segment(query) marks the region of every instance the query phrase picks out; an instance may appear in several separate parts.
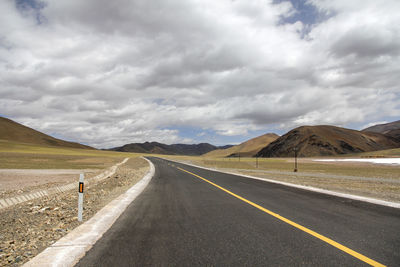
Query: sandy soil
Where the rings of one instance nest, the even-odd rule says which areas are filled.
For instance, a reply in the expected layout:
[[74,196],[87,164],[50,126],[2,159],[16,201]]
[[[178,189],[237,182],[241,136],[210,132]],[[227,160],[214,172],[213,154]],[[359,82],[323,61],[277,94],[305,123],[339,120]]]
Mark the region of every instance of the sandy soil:
[[0,169],[0,198],[5,198],[14,196],[20,194],[30,192],[41,189],[45,189],[73,182],[79,180],[79,174],[83,172],[85,174],[85,178],[93,177],[105,170],[98,169],[87,169],[83,170],[71,169]]
[[24,189],[28,187],[36,186],[44,184],[53,183],[67,183],[72,182],[78,179],[79,174],[83,172],[88,175],[92,175],[100,170],[84,170],[68,169],[64,170],[54,169],[0,169],[0,191],[6,191],[11,190]]

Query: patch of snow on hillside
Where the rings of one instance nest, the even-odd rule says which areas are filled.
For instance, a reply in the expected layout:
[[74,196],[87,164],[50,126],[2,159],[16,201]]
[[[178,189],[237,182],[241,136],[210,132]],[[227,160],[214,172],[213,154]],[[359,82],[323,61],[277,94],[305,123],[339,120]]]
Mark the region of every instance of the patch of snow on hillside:
[[396,165],[400,165],[400,158],[368,158],[364,159],[357,158],[353,159],[349,158],[351,159],[317,159],[313,161],[333,162],[337,161],[348,162],[365,162],[377,164],[383,164]]

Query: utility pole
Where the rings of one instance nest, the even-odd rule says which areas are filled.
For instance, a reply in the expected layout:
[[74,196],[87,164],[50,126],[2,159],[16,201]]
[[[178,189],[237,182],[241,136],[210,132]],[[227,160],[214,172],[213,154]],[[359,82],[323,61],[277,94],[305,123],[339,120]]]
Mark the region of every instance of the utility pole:
[[298,171],[297,164],[297,147],[295,147],[294,150],[295,164],[294,172],[297,172]]

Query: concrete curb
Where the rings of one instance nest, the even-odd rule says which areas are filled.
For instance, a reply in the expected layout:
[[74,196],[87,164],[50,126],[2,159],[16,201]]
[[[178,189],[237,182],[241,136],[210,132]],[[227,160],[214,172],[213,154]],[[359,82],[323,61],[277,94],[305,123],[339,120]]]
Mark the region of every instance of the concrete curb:
[[[0,209],[8,208],[9,207],[21,203],[31,200],[59,193],[65,192],[70,190],[77,189],[78,183],[74,182],[60,186],[53,187],[48,189],[40,190],[25,194],[21,194],[10,198],[0,199]],[[119,166],[127,162],[130,158],[126,158],[121,162],[116,164],[105,171],[101,173],[94,177],[88,179],[85,183],[87,185],[103,180],[108,177],[114,174]]]
[[163,159],[174,162],[190,166],[199,168],[218,172],[223,173],[239,176],[247,178],[259,180],[271,183],[278,184],[286,186],[315,192],[338,197],[355,200],[369,203],[379,205],[400,209],[400,203],[387,201],[366,197],[337,192],[318,188],[309,186],[305,186],[284,182],[263,178],[247,175],[237,173],[229,172],[222,171],[217,169],[204,167],[192,164],[180,162],[179,161],[163,158]]
[[142,179],[120,196],[112,201],[98,212],[89,220],[76,228],[68,234],[46,249],[41,253],[25,264],[26,267],[37,266],[45,267],[50,266],[61,266],[65,267],[74,266],[85,254],[103,235],[113,224],[125,210],[128,206],[146,187],[154,175],[155,171],[154,165],[148,160],[144,158],[150,164],[150,170]]

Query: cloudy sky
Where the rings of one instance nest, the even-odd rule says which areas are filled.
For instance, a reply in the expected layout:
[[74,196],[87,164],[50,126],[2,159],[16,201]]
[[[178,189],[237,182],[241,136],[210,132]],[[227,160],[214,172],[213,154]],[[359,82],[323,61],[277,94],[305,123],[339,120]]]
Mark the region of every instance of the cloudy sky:
[[0,0],[0,116],[4,116],[54,136],[104,148],[135,142],[154,141],[169,143],[189,143],[208,142],[219,145],[240,142],[267,132],[282,134],[294,127],[301,125],[330,124],[358,129],[377,122],[387,122],[400,119],[400,0],[293,0],[289,1],[249,0],[43,0]]

